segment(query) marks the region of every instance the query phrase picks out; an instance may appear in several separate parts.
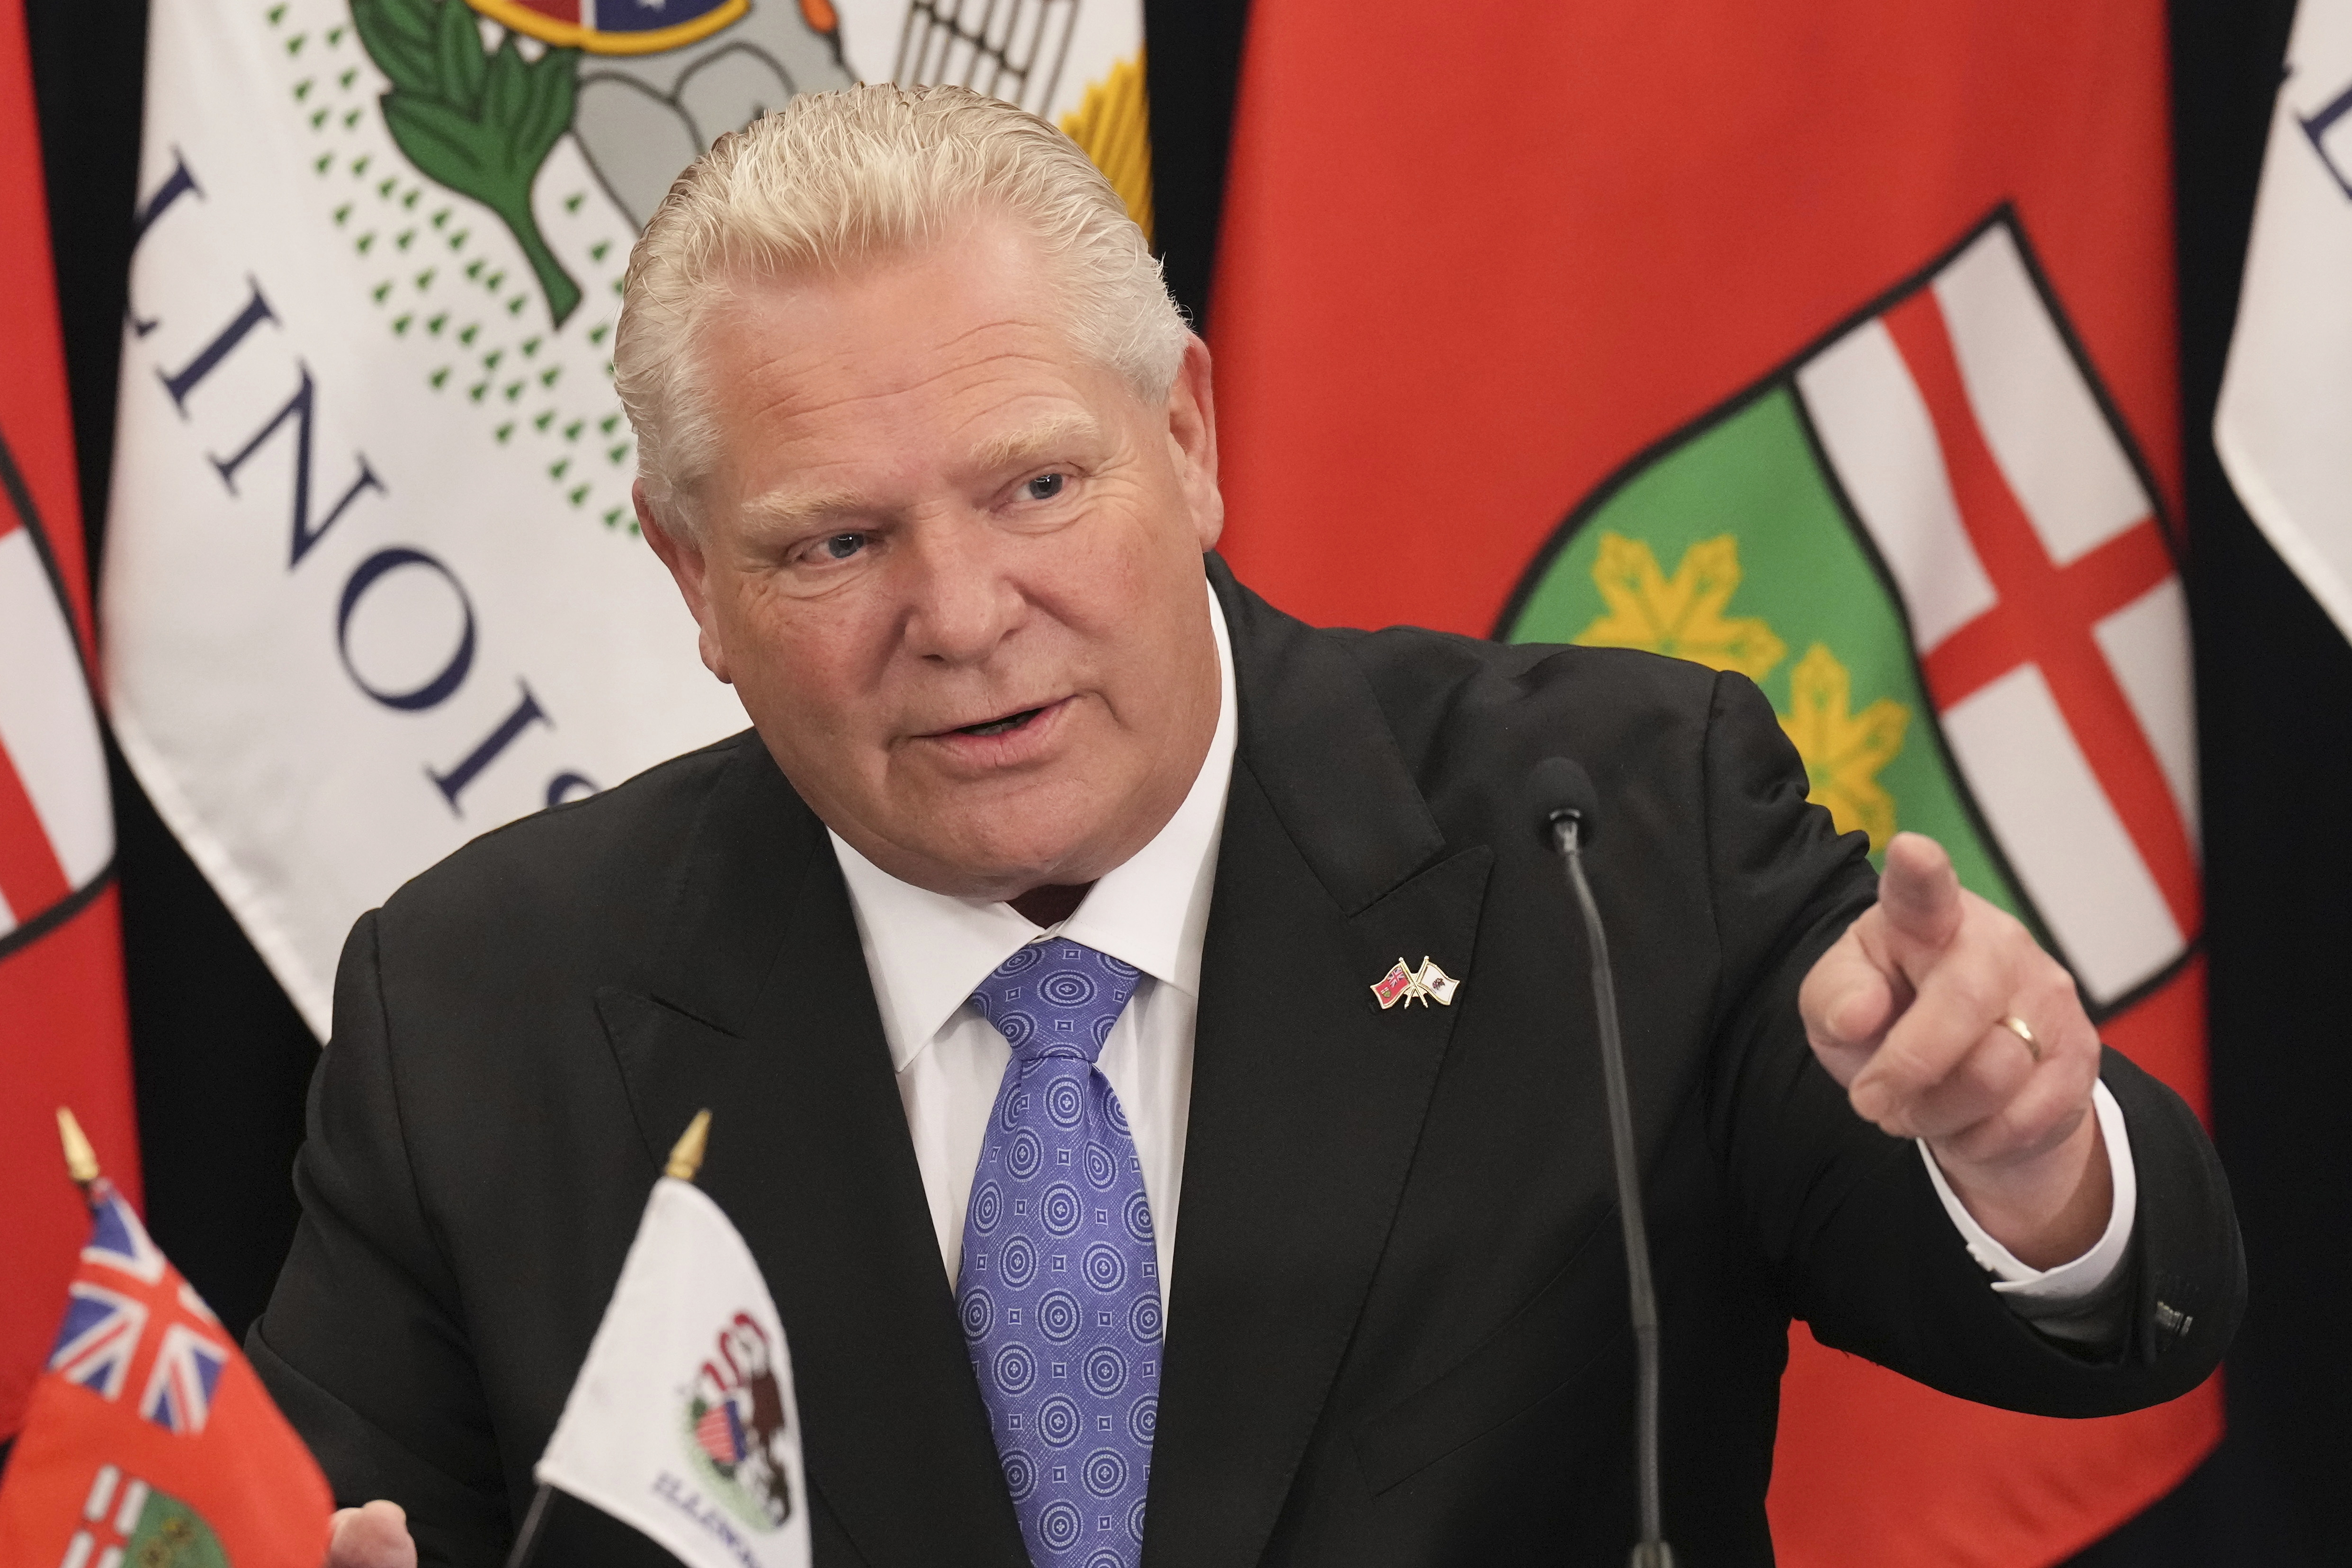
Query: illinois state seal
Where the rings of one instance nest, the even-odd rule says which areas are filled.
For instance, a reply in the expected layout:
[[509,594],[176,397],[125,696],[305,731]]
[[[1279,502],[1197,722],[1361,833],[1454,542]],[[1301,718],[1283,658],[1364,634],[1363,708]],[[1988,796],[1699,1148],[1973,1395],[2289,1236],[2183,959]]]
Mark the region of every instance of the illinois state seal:
[[787,1428],[783,1397],[768,1334],[748,1312],[738,1312],[717,1334],[715,1354],[704,1363],[682,1407],[687,1455],[715,1498],[750,1529],[763,1532],[778,1529],[791,1518],[794,1507],[786,1455]]
[[[371,58],[391,84],[380,101],[386,125],[402,154],[429,179],[489,207],[513,234],[537,276],[553,325],[561,326],[580,304],[583,291],[540,233],[530,193],[543,162],[565,132],[572,132],[597,179],[634,227],[641,227],[677,174],[720,135],[788,102],[798,92],[849,85],[835,13],[827,0],[353,0],[352,21]],[[485,43],[483,21],[494,23],[495,43]]]

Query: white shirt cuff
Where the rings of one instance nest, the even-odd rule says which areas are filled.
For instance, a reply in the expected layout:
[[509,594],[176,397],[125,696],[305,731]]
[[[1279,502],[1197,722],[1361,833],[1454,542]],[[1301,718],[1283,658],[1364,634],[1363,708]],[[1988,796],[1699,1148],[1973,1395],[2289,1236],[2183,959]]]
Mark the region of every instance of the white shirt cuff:
[[2094,1084],[2094,1104],[2110,1165],[2113,1193],[2109,1220],[2098,1241],[2077,1259],[2041,1271],[2021,1262],[1975,1220],[1951,1188],[1924,1140],[1917,1143],[1937,1194],[1975,1261],[1996,1279],[1991,1288],[2030,1317],[2041,1318],[2050,1309],[2085,1301],[2105,1285],[2124,1260],[2133,1230],[2137,1204],[2136,1173],[2121,1109],[2103,1081]]

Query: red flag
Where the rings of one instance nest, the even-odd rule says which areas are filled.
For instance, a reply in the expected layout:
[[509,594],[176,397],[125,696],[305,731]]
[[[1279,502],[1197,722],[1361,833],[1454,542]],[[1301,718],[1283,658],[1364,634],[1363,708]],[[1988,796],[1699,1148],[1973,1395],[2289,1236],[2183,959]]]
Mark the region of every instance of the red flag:
[[[1213,302],[1230,559],[1244,580],[1308,620],[1652,647],[1750,673],[1773,700],[1841,828],[1929,830],[1950,847],[1969,885],[2028,919],[2083,980],[2106,1039],[2203,1108],[2205,1049],[2187,623],[2164,520],[2179,498],[2165,8],[2158,0],[1887,5],[1874,0],[1660,0],[1649,5],[1501,4],[1369,16],[1349,0],[1256,0],[1251,13]],[[2179,1481],[2220,1436],[2219,1384],[2127,1418],[2058,1423],[1962,1404],[1819,1346],[1793,1335],[1770,1510],[1783,1563],[2042,1565],[2099,1537]]]
[[69,1186],[57,1180],[51,1116],[57,1105],[74,1105],[101,1145],[114,1151],[125,1190],[139,1191],[108,782],[89,668],[91,619],[22,0],[0,0],[0,1440],[17,1431],[86,1221]]
[[66,1312],[0,1486],[0,1563],[17,1564],[142,1563],[235,1563],[239,1568],[316,1568],[325,1556],[333,1506],[325,1479],[224,1328],[155,1246],[129,1205],[101,1178],[90,1189],[89,1237],[65,1295]]

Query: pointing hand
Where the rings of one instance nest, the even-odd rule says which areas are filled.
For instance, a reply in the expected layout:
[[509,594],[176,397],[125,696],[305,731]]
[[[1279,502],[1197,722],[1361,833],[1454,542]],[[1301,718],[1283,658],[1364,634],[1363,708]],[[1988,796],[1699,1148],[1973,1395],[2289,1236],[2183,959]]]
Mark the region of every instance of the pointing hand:
[[1848,1093],[1854,1111],[1892,1135],[1924,1139],[1950,1185],[1979,1225],[2029,1267],[2051,1268],[2088,1251],[2106,1225],[2112,1194],[2108,1163],[2091,1098],[2099,1066],[2099,1041],[2065,969],[2040,949],[2021,923],[1959,886],[1948,856],[1932,839],[1900,833],[1889,844],[1878,900],[1816,963],[1801,988],[1800,1007],[1816,1057]]

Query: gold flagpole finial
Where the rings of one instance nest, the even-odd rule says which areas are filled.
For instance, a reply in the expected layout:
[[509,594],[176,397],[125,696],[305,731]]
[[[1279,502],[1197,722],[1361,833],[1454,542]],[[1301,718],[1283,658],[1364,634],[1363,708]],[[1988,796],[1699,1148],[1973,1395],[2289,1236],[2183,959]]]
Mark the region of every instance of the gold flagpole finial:
[[706,1108],[698,1111],[674,1146],[664,1173],[668,1177],[689,1182],[694,1180],[705,1157],[711,1112]]
[[86,1187],[99,1180],[101,1173],[94,1150],[69,1109],[59,1107],[56,1113],[68,1173],[77,1184]]

